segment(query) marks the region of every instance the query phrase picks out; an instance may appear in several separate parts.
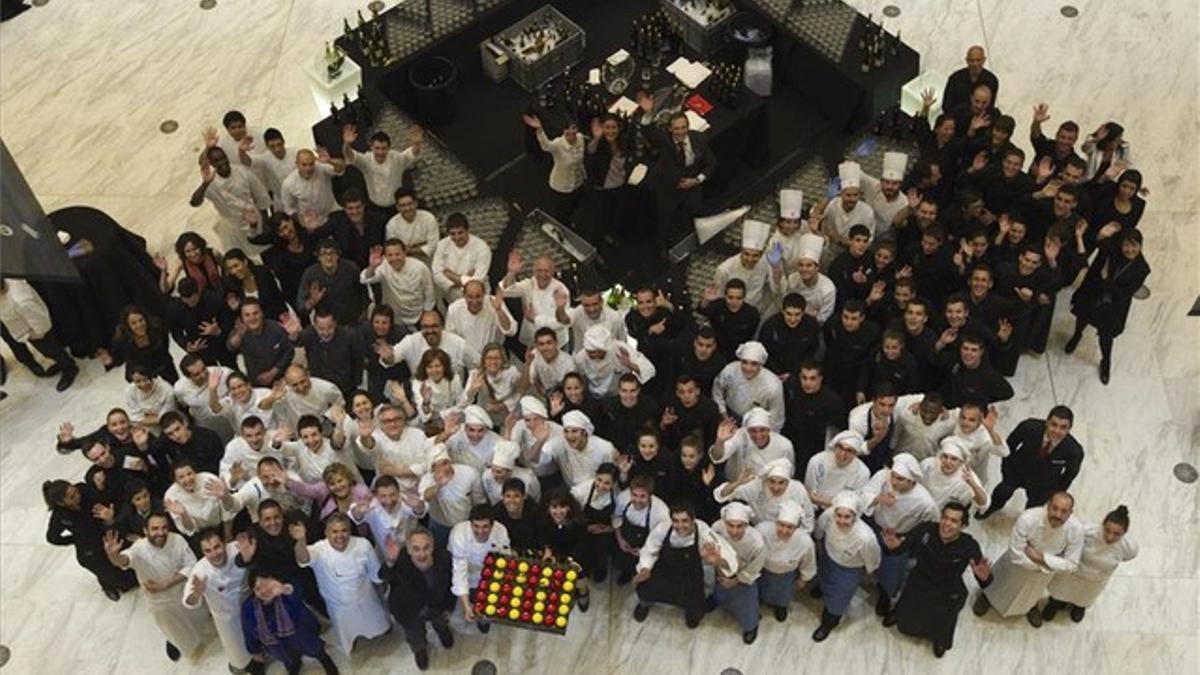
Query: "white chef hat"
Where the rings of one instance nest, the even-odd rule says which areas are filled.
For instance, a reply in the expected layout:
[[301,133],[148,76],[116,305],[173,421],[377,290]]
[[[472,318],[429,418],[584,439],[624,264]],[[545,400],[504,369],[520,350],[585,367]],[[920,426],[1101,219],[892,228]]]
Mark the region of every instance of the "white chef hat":
[[854,188],[860,187],[861,177],[861,167],[857,162],[849,161],[845,161],[838,165],[838,171],[841,185],[841,189]]
[[791,461],[785,458],[778,458],[767,463],[761,468],[759,473],[760,477],[770,477],[792,479],[794,472],[794,466]]
[[451,461],[451,459],[447,447],[444,443],[437,443],[430,448],[428,452],[429,464],[431,468],[440,461]]
[[747,249],[761,251],[766,248],[766,244],[770,234],[770,226],[760,221],[747,219],[743,224],[742,248]]
[[760,341],[747,341],[738,346],[736,351],[736,355],[739,360],[749,360],[761,364],[765,363],[768,357],[767,350]]
[[824,237],[810,232],[803,233],[799,240],[799,252],[797,257],[800,259],[808,259],[819,264],[825,243]]
[[584,350],[599,350],[606,351],[610,348],[613,337],[610,330],[605,326],[601,324],[596,324],[587,329],[584,336]]
[[753,510],[748,506],[743,503],[734,501],[727,504],[720,511],[721,518],[726,521],[735,522],[749,523],[753,514]]
[[752,408],[743,416],[742,420],[744,428],[760,428],[765,427],[769,428],[771,425],[771,416],[769,412],[762,408],[757,406]]
[[782,189],[779,194],[779,205],[780,217],[785,219],[796,220],[800,219],[802,214],[803,194],[802,190],[792,189]]
[[832,438],[829,444],[830,449],[835,449],[839,445],[845,445],[851,447],[859,455],[866,454],[867,450],[865,440],[862,435],[855,431],[847,430],[839,433]]
[[832,501],[831,508],[836,510],[840,508],[850,510],[857,516],[859,509],[859,503],[856,493],[847,490],[838,493]]
[[961,461],[965,461],[969,450],[968,445],[965,440],[955,436],[949,436],[941,440],[940,444],[939,455],[944,454],[956,457]]
[[562,426],[565,428],[572,428],[581,429],[590,434],[593,432],[594,428],[592,423],[587,415],[581,411],[577,410],[573,410],[564,414],[562,420]]
[[489,428],[492,426],[492,420],[486,411],[481,407],[477,405],[470,405],[463,409],[464,420],[464,424],[469,425],[477,425]]
[[797,502],[793,500],[786,500],[779,505],[778,512],[776,519],[778,522],[782,522],[790,524],[794,526],[798,526],[801,520],[804,510],[802,506]]
[[519,450],[515,443],[507,440],[498,440],[494,445],[492,461],[491,462],[492,466],[510,470],[515,468]]
[[904,478],[915,481],[920,478],[921,472],[918,460],[912,455],[908,453],[897,453],[892,460],[892,472]]
[[549,417],[546,405],[539,399],[533,396],[524,396],[519,400],[519,404],[522,414],[532,414],[544,418]]
[[908,160],[907,154],[899,152],[885,152],[883,158],[882,175],[882,179],[899,181],[903,179]]
[[532,322],[536,330],[544,327],[557,328],[559,325],[557,318],[552,314],[549,315],[537,314],[534,318]]

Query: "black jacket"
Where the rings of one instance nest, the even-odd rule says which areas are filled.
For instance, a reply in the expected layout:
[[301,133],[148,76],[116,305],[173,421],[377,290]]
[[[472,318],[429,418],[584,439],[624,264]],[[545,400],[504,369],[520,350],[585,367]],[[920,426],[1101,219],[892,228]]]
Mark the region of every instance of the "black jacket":
[[451,575],[452,563],[448,553],[439,549],[434,549],[431,586],[425,574],[415,566],[406,550],[402,550],[396,562],[386,570],[384,579],[389,585],[388,605],[391,613],[398,623],[403,624],[418,619],[424,610],[431,614],[438,612],[451,612],[454,608],[455,599],[451,592]]
[[1069,434],[1044,457],[1039,454],[1044,441],[1046,420],[1037,418],[1029,418],[1020,423],[1005,439],[1011,454],[1001,462],[1004,480],[1025,488],[1030,495],[1048,495],[1056,491],[1068,489],[1079,471],[1085,454],[1083,448],[1073,435]]

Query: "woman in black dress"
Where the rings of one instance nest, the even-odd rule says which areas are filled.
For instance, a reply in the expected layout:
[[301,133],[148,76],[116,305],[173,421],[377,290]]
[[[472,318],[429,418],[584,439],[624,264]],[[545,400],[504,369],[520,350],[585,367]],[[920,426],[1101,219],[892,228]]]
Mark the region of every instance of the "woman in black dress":
[[1085,242],[1089,251],[1094,249],[1100,236],[1108,237],[1138,227],[1146,205],[1145,201],[1139,194],[1142,188],[1143,178],[1140,172],[1135,170],[1125,170],[1116,183],[1101,183],[1094,188],[1092,195],[1094,210],[1091,220],[1092,226],[1087,230]]
[[604,422],[607,417],[602,402],[591,393],[583,376],[575,371],[565,375],[559,388],[550,392],[548,397],[550,416],[552,420],[561,424],[563,415],[573,410],[578,410],[586,414],[596,427],[595,434],[605,437],[604,428]]
[[677,460],[673,463],[669,481],[663,497],[669,504],[685,501],[693,505],[696,518],[708,523],[715,522],[719,517],[719,506],[714,497],[713,492],[718,485],[716,466],[712,464],[700,435],[693,434],[686,437],[681,441]]
[[139,305],[131,304],[122,310],[110,351],[98,350],[98,358],[107,371],[123,363],[129,368],[139,366],[173,384],[178,378],[178,373],[170,353],[168,333],[159,317],[151,315]]
[[232,249],[226,253],[224,260],[224,268],[226,280],[226,302],[236,315],[239,310],[242,300],[249,297],[257,298],[260,302],[265,316],[278,321],[280,316],[288,313],[288,305],[275,277],[267,267],[252,263],[241,249]]
[[[269,223],[274,239],[273,244],[261,253],[262,262],[274,275],[278,282],[284,298],[294,298],[298,296],[300,280],[305,270],[316,262],[311,243],[307,237],[303,236],[290,215],[279,211],[272,216]],[[307,323],[307,317],[301,317],[302,323]]]
[[1142,253],[1143,236],[1138,229],[1126,229],[1116,236],[1100,239],[1098,254],[1091,264],[1082,283],[1072,296],[1072,312],[1077,317],[1074,333],[1064,348],[1069,355],[1076,349],[1086,327],[1091,324],[1098,330],[1101,353],[1099,369],[1101,382],[1107,385],[1110,375],[1113,340],[1123,332],[1134,294],[1141,287],[1151,270]]
[[576,605],[581,612],[586,612],[589,605],[589,592],[586,584],[589,552],[585,542],[585,524],[579,504],[566,488],[561,487],[553,490],[543,499],[539,524],[539,545],[544,560],[556,560],[562,562],[572,559],[584,567],[583,574],[579,575],[575,582]]
[[112,505],[99,504],[91,497],[89,487],[83,483],[72,484],[64,480],[49,480],[42,484],[43,497],[51,513],[46,538],[49,543],[58,546],[74,546],[76,558],[80,565],[95,575],[106,597],[115,602],[120,600],[122,592],[138,587],[134,571],[117,569],[108,559],[103,548],[103,536],[115,518]]
[[963,571],[969,565],[981,587],[989,584],[991,579],[991,563],[983,557],[978,543],[972,536],[962,531],[968,523],[967,507],[955,501],[943,506],[939,523],[922,522],[902,538],[885,532],[884,543],[890,551],[904,550],[917,562],[910,572],[896,608],[883,619],[884,626],[898,625],[899,630],[908,635],[932,640],[933,651],[939,658],[952,647],[957,618],[968,597],[968,591],[962,580]]

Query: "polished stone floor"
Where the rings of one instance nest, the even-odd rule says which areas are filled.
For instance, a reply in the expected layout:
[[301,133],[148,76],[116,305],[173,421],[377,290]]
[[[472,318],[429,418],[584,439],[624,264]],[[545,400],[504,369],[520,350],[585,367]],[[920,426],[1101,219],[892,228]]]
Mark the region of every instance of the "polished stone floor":
[[[1185,316],[1200,289],[1200,159],[1198,87],[1200,20],[1195,0],[1132,3],[1115,0],[1077,0],[1078,18],[1064,18],[1059,3],[1036,0],[854,0],[854,5],[879,17],[885,4],[899,5],[902,15],[887,23],[922,55],[923,67],[950,73],[972,43],[984,44],[1001,83],[1000,106],[1015,117],[1022,146],[1034,103],[1049,102],[1053,121],[1074,118],[1086,132],[1111,119],[1122,122],[1152,194],[1144,223],[1152,296],[1135,303],[1127,332],[1117,342],[1112,384],[1104,388],[1096,378],[1097,346],[1089,340],[1071,357],[1061,353],[1070,320],[1060,311],[1048,355],[1024,360],[1013,382],[1018,395],[1003,407],[1003,429],[1062,402],[1075,408],[1076,434],[1089,453],[1075,486],[1080,516],[1093,522],[1118,503],[1128,504],[1142,555],[1124,567],[1082,624],[1061,620],[1034,631],[1024,621],[962,615],[955,648],[937,661],[926,646],[881,628],[861,593],[842,628],[820,646],[808,639],[820,608],[802,602],[785,625],[766,618],[756,645],[744,647],[731,620],[712,614],[697,631],[687,631],[675,613],[657,609],[643,625],[629,619],[634,602],[628,589],[598,590],[589,614],[576,617],[566,638],[495,628],[486,638],[464,628],[455,650],[433,652],[433,670],[464,673],[478,658],[492,659],[502,672],[717,673],[727,666],[757,674],[783,667],[795,672],[1195,673],[1200,659],[1197,643],[1200,540],[1197,488],[1172,477],[1174,464],[1200,460],[1200,319]],[[345,1],[223,0],[206,12],[195,1],[127,0],[116,2],[53,0],[0,27],[0,133],[47,210],[80,203],[103,209],[163,252],[184,228],[210,232],[216,214],[185,203],[196,184],[200,131],[232,107],[243,110],[255,127],[277,126],[295,146],[304,146],[316,113],[300,63],[313,58],[359,5]],[[75,388],[62,395],[16,367],[0,409],[0,642],[13,650],[5,673],[224,672],[224,659],[215,640],[192,662],[170,663],[141,597],[132,593],[116,604],[105,599],[68,550],[47,545],[39,485],[45,478],[82,476],[82,460],[53,453],[54,429],[67,416],[82,428],[94,426],[120,397],[120,376],[88,362]],[[352,658],[337,655],[345,673],[412,672],[411,654],[398,634],[360,645]],[[1003,514],[970,528],[992,558],[999,556],[1019,507],[1019,495]],[[166,118],[179,121],[179,132],[166,136],[157,129]]]

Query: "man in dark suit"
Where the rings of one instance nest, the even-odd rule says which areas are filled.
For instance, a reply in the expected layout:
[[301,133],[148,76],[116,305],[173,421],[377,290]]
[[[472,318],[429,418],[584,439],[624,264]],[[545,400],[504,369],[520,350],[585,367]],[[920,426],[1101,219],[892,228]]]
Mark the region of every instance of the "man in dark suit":
[[986,60],[986,55],[983,47],[976,45],[969,48],[965,58],[966,66],[954,72],[948,79],[942,97],[943,109],[949,111],[958,105],[967,102],[974,88],[980,84],[984,84],[991,88],[993,103],[998,96],[999,82],[994,73],[984,67]]
[[[685,221],[699,214],[702,201],[702,185],[715,171],[716,159],[701,133],[689,131],[688,117],[680,111],[670,118],[666,132],[652,124],[644,127],[647,139],[655,146],[658,155],[655,188],[658,243],[664,251],[670,247],[673,235],[680,221]],[[646,115],[653,111],[653,99],[644,93],[639,95],[639,104]]]
[[1059,405],[1052,408],[1046,420],[1031,418],[1023,421],[1005,439],[1011,454],[1002,460],[1002,480],[992,491],[991,502],[986,512],[976,515],[981,520],[1003,508],[1017,487],[1025,488],[1027,500],[1026,509],[1042,505],[1056,492],[1067,490],[1079,471],[1085,454],[1081,445],[1070,433],[1073,422],[1073,412],[1066,406]]
[[425,624],[431,623],[442,646],[447,649],[453,646],[455,640],[448,624],[449,613],[454,609],[455,599],[451,592],[452,561],[445,550],[435,548],[432,535],[426,529],[418,528],[409,534],[403,548],[393,539],[386,545],[390,566],[383,575],[390,586],[388,601],[391,614],[401,626],[412,650],[418,668],[423,671],[429,666],[429,658]]

